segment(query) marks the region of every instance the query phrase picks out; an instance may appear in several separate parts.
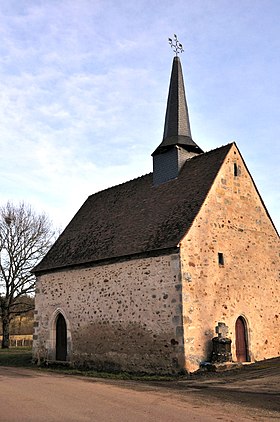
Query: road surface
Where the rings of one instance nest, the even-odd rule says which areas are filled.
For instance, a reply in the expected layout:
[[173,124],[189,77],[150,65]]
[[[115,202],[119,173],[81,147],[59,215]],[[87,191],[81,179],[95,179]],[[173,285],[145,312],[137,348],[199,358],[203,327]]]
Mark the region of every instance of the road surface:
[[157,382],[115,381],[71,376],[30,369],[0,367],[0,422],[78,422],[83,421],[100,422],[204,422],[221,421],[225,422],[248,421],[280,421],[280,370],[279,365],[270,371],[260,369],[255,374],[251,372],[236,375],[232,374],[201,377],[188,380],[165,382]]

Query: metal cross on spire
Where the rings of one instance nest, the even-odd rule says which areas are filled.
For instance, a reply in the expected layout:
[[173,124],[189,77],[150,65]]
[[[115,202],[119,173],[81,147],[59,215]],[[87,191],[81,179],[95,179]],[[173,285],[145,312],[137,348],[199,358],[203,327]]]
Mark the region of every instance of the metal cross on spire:
[[173,41],[170,37],[168,40],[169,40],[169,44],[175,53],[177,57],[179,52],[180,53],[184,52],[183,45],[178,41],[177,36],[178,35],[174,34],[174,39]]

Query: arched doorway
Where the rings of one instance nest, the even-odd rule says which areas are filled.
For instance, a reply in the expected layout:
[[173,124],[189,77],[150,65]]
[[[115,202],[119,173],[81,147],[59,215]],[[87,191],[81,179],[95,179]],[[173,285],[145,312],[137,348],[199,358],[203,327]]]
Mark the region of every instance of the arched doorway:
[[59,312],[56,322],[56,360],[59,361],[66,361],[67,355],[67,329],[66,322],[62,314],[60,313]]
[[247,331],[247,325],[245,319],[241,316],[239,316],[236,321],[235,327],[236,343],[236,357],[238,362],[245,362],[249,360],[248,357],[248,352]]

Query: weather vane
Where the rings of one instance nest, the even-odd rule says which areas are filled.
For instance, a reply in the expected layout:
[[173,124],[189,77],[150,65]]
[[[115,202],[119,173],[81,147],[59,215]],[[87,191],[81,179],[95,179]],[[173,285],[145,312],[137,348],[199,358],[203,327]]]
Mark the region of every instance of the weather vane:
[[169,40],[169,43],[174,52],[175,52],[176,56],[180,53],[184,52],[183,45],[178,41],[177,36],[178,35],[174,34],[174,42],[171,38],[167,39]]

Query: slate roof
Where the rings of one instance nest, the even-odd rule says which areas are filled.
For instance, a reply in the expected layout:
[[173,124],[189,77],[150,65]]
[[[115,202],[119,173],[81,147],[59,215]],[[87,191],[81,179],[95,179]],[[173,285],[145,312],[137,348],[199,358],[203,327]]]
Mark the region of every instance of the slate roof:
[[192,139],[189,116],[185,92],[183,74],[180,60],[177,55],[173,60],[166,111],[163,137],[163,141],[152,154],[153,155],[157,154],[173,146],[178,145],[182,146],[188,150],[199,153],[203,152],[199,146]]
[[233,144],[229,144],[203,154],[198,155],[186,161],[178,177],[155,187],[152,182],[152,173],[94,194],[89,197],[60,236],[48,253],[34,270],[35,273],[55,270],[60,268],[99,262],[103,260],[107,260],[177,247],[179,242],[187,232],[198,213],[207,195],[226,156]]
[[163,138],[167,138],[171,136],[181,135],[186,136],[192,138],[191,133],[189,117],[184,85],[183,74],[180,60],[177,55],[173,60],[167,103],[165,122]]

